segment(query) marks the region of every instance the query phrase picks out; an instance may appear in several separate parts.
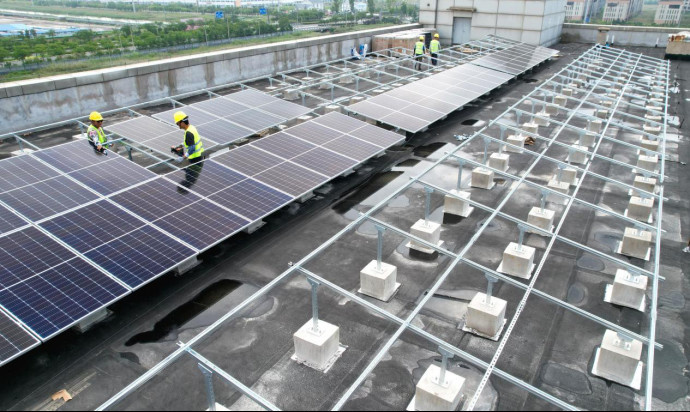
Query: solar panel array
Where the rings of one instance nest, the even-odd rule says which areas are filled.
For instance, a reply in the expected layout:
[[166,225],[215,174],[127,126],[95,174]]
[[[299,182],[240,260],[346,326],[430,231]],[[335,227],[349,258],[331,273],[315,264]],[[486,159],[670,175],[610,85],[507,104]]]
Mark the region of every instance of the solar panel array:
[[510,81],[514,76],[481,67],[469,65],[463,65],[415,82],[411,83],[354,105],[349,108],[351,111],[413,133],[418,132],[479,97]]
[[183,110],[189,117],[190,123],[197,127],[206,148],[218,145],[226,145],[251,136],[259,132],[310,112],[311,109],[252,90],[245,90],[222,97],[217,97],[180,108],[173,109],[153,115],[153,118],[144,116],[108,126],[106,130],[147,147],[163,155],[171,156],[170,147],[180,145],[183,139],[183,134],[173,121],[175,111]]
[[[0,364],[7,362],[23,352],[50,338],[215,245],[391,146],[402,142],[403,136],[375,127],[341,114],[332,113],[161,177],[111,152],[107,155],[98,154],[83,140],[0,161],[0,317]],[[160,131],[168,126],[151,118]]]
[[521,43],[504,50],[482,57],[471,62],[470,64],[484,67],[514,75],[519,75],[558,54],[557,50],[525,44]]

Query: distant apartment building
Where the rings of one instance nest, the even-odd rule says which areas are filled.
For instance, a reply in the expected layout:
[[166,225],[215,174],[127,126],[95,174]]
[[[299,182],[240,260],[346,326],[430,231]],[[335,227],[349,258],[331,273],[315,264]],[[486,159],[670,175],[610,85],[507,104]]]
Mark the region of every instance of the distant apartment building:
[[591,19],[594,17],[599,15],[605,3],[605,0],[568,0],[566,3],[566,20],[571,21],[585,21],[587,16]]
[[654,23],[657,24],[677,24],[680,22],[685,4],[683,0],[660,0],[656,11]]
[[690,12],[690,0],[684,0],[683,10],[686,12]]
[[608,22],[619,21],[626,21],[640,13],[642,10],[643,0],[609,0],[604,7],[603,20]]

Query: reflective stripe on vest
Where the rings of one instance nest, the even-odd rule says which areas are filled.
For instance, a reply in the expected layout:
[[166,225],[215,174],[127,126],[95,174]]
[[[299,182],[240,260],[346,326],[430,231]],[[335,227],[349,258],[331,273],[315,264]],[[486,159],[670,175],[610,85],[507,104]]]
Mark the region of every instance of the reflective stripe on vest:
[[440,42],[437,40],[432,40],[430,44],[430,52],[433,53],[438,53],[438,52],[440,49]]
[[99,141],[100,143],[104,143],[108,141],[105,134],[102,128],[96,128],[95,126],[91,125],[88,128],[87,133],[91,132],[92,131],[96,131],[98,135]]
[[424,48],[425,44],[422,42],[420,41],[415,44],[415,55],[420,55],[424,54]]
[[184,147],[185,153],[188,153],[189,147],[186,143],[186,133],[191,132],[194,136],[194,149],[192,154],[188,156],[188,159],[191,160],[195,159],[201,156],[204,150],[203,144],[196,128],[190,125],[185,132]]

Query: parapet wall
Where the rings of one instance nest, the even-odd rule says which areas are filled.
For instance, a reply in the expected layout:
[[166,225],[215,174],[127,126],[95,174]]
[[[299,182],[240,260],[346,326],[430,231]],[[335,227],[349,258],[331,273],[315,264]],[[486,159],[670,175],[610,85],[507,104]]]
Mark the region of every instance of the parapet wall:
[[86,72],[0,84],[0,134],[83,116],[94,110],[105,111],[215,86],[272,74],[278,72],[346,57],[350,55],[351,48],[361,44],[370,44],[374,35],[421,27],[418,23],[320,37],[309,39],[226,50]]
[[569,23],[563,24],[562,41],[585,43],[596,43],[600,27],[608,28],[609,38],[614,40],[615,46],[667,47],[668,42],[668,35],[677,33],[688,29],[654,27],[628,26],[579,24]]

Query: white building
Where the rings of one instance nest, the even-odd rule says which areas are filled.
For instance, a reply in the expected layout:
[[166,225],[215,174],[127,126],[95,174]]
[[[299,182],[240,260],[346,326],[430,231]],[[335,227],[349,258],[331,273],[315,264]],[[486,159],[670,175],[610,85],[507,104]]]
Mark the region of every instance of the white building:
[[420,0],[419,22],[430,28],[436,28],[443,44],[460,44],[473,40],[480,39],[491,34],[535,45],[552,45],[559,41],[564,20],[567,0],[440,0]]
[[569,21],[583,21],[587,4],[587,0],[571,0],[566,2],[566,15],[565,19]]
[[609,0],[604,7],[603,20],[608,22],[617,21],[626,21],[642,12],[643,0]]
[[681,19],[684,6],[683,0],[660,0],[659,4],[657,8],[654,20],[655,24],[678,24]]
[[684,3],[683,8],[685,12],[690,12],[690,0],[684,0]]

